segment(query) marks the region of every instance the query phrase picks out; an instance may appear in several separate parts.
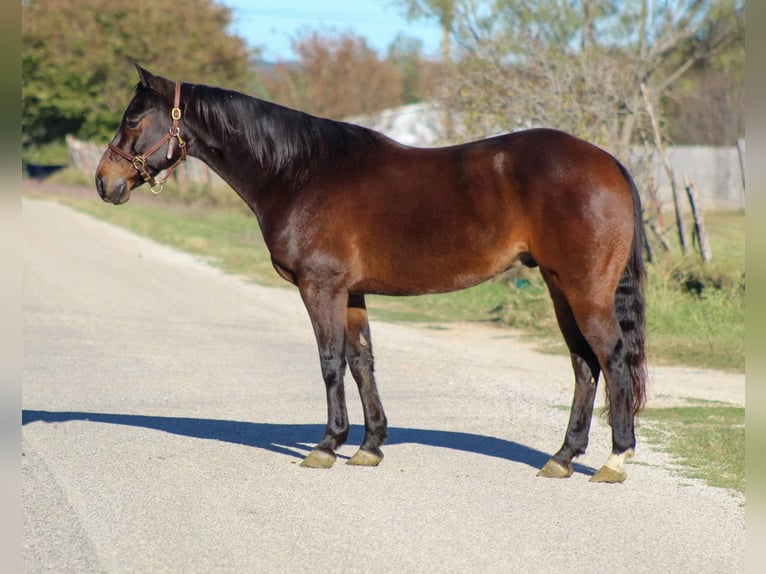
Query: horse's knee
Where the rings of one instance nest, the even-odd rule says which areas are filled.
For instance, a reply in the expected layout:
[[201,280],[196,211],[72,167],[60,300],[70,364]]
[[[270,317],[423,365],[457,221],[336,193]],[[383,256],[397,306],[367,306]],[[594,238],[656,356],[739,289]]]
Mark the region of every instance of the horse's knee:
[[320,354],[320,362],[322,374],[326,384],[329,385],[338,382],[342,379],[345,370],[346,364],[345,356],[330,354]]

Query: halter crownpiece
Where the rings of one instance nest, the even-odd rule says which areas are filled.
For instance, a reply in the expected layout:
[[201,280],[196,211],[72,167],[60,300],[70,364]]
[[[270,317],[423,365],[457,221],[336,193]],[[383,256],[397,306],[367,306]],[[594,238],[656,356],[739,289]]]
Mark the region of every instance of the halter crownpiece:
[[[180,164],[186,160],[186,142],[181,138],[178,123],[182,115],[180,107],[181,83],[176,80],[175,87],[174,106],[171,111],[172,125],[161,139],[142,154],[130,155],[111,143],[107,145],[109,149],[132,163],[145,182],[149,183],[151,190],[155,195],[160,193],[169,176]],[[167,169],[165,175],[159,182],[146,170],[146,159],[158,150],[166,142],[168,142],[167,160],[172,158],[174,145],[177,145],[180,151],[179,159]]]

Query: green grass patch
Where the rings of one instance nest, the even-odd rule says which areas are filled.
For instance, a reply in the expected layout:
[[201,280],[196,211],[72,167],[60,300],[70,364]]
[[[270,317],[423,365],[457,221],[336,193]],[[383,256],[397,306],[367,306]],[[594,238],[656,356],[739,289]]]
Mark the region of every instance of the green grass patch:
[[90,187],[94,186],[94,176],[69,166],[49,176],[44,180],[48,183],[73,186]]
[[713,252],[713,259],[705,265],[695,253],[682,257],[676,243],[676,255],[668,254],[648,266],[647,309],[648,353],[652,361],[659,363],[672,363],[742,372],[745,364],[745,217],[743,212],[713,212],[705,215]]
[[[648,266],[647,303],[647,347],[651,362],[744,372],[745,330],[744,326],[745,254],[744,213],[706,214],[715,259],[704,267],[695,256],[666,255],[660,262]],[[274,271],[255,219],[232,190],[218,189],[213,195],[196,188],[183,194],[170,185],[167,190],[155,198],[140,190],[134,193],[139,196],[126,206],[117,207],[101,202],[93,191],[92,199],[44,193],[44,198],[56,200],[164,243],[205,258],[227,272],[244,276],[258,283],[271,286],[287,285]],[[439,323],[478,321],[516,328],[542,341],[546,351],[565,352],[546,287],[537,271],[519,267],[471,289],[445,294],[398,298],[373,296],[368,299],[372,319]]]
[[658,445],[678,461],[680,473],[686,477],[704,480],[710,486],[728,488],[744,493],[745,487],[745,409],[738,407],[712,406],[692,406],[675,408],[647,409],[641,413],[639,432],[650,444]]

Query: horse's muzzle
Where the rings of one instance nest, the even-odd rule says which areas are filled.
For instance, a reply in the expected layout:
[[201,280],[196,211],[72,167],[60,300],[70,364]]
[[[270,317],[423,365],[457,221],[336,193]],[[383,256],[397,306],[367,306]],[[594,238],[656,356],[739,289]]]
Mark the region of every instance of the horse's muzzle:
[[103,201],[117,205],[127,202],[130,195],[127,183],[124,179],[120,178],[113,182],[107,182],[103,176],[97,175],[96,178],[96,188]]

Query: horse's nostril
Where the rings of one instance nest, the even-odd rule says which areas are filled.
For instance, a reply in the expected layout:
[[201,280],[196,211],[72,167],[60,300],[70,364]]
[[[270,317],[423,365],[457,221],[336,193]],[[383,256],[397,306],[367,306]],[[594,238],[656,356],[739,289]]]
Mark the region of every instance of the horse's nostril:
[[116,194],[116,199],[115,203],[119,203],[123,196],[127,188],[126,182],[122,179],[117,186],[115,190]]
[[97,175],[96,180],[96,185],[97,191],[100,197],[104,198],[105,194],[104,187],[104,182],[102,177]]

